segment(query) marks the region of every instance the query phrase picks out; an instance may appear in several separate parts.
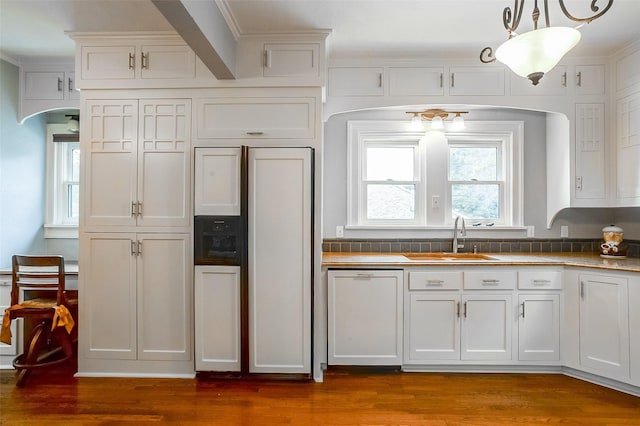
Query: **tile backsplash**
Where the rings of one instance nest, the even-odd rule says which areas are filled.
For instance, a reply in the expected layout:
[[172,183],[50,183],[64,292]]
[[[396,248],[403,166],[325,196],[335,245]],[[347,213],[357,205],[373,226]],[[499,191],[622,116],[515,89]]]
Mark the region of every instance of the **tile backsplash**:
[[[602,241],[598,239],[537,239],[533,238],[519,239],[505,239],[503,240],[466,238],[463,243],[465,248],[458,250],[462,252],[472,252],[475,246],[479,253],[599,253],[599,247]],[[323,252],[372,252],[376,253],[437,252],[452,252],[452,239],[340,239],[324,239],[322,246]],[[624,240],[628,247],[627,252],[627,257],[640,257],[640,240]]]

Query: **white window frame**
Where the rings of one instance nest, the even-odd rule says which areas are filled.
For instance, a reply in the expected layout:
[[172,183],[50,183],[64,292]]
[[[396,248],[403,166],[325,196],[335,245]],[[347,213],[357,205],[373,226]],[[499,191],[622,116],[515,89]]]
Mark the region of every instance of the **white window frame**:
[[45,233],[45,238],[78,238],[78,220],[70,220],[66,213],[68,206],[68,185],[79,182],[68,181],[65,169],[70,164],[71,144],[62,142],[53,142],[53,134],[70,134],[67,124],[47,124],[46,153],[47,157],[46,168],[46,219],[44,227]]
[[[449,143],[456,144],[464,140],[466,144],[473,144],[472,140],[477,140],[479,144],[500,144],[502,148],[503,198],[501,202],[501,220],[491,221],[482,221],[486,224],[473,229],[510,229],[523,227],[523,153],[524,121],[467,121],[465,130],[461,132],[451,130],[450,123],[446,122],[444,135],[448,140],[445,154],[442,147],[438,153],[427,146],[429,142],[424,133],[412,130],[409,122],[393,120],[386,121],[352,120],[347,122],[348,132],[348,148],[347,227],[351,229],[436,228],[450,227],[453,223],[451,216],[451,185],[449,181]],[[412,222],[404,221],[366,221],[366,194],[363,183],[365,147],[376,140],[405,143],[418,140],[419,152],[416,189],[416,220]],[[434,195],[441,196],[444,205],[438,214],[433,214],[434,210],[429,208],[428,199],[433,199]],[[432,154],[439,156],[437,161],[428,162],[429,148]],[[493,222],[494,226],[485,226],[489,222]],[[427,175],[427,162],[430,168]]]

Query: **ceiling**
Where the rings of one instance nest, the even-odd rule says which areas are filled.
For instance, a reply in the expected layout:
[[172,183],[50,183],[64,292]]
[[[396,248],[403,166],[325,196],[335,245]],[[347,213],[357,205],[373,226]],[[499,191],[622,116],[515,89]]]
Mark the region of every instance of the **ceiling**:
[[[477,58],[481,49],[486,46],[496,47],[507,38],[502,22],[502,10],[507,6],[513,7],[514,0],[227,0],[223,0],[231,16],[231,24],[239,35],[262,33],[301,32],[322,29],[330,29],[329,52],[331,57],[368,56],[404,57],[429,55],[440,56],[466,56]],[[44,56],[57,57],[74,55],[74,44],[64,31],[161,31],[172,30],[171,26],[149,0],[0,0],[0,53],[3,58],[18,62],[27,58]],[[570,54],[577,56],[595,56],[606,55],[640,38],[640,0],[615,0],[610,12],[581,29],[582,41]],[[576,16],[590,16],[589,6],[592,0],[565,0],[570,12]],[[552,25],[574,25],[561,14],[556,0],[551,0],[550,17]],[[531,16],[534,1],[528,0],[525,4],[519,31],[524,32],[532,29]],[[606,0],[598,0],[597,4],[604,5]],[[211,0],[183,0],[188,1],[215,1]]]

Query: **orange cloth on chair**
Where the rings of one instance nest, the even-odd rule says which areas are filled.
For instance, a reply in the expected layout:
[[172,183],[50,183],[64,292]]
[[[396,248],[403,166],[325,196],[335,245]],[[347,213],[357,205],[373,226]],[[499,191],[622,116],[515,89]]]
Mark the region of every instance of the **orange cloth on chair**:
[[52,331],[57,327],[65,327],[67,333],[71,333],[71,331],[75,325],[73,317],[65,306],[52,304],[49,302],[41,302],[36,299],[33,300],[29,300],[12,306],[6,309],[4,314],[0,331],[0,342],[8,344],[11,344],[12,335],[10,327],[11,323],[10,314],[11,311],[27,308],[45,308],[49,307],[55,310],[52,323]]

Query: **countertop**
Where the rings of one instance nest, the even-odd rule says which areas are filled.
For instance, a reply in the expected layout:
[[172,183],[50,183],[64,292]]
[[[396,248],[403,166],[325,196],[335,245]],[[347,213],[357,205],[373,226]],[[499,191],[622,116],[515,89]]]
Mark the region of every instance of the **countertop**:
[[412,260],[406,257],[401,253],[367,253],[353,252],[349,253],[325,252],[323,256],[322,266],[328,268],[367,267],[399,267],[464,265],[483,266],[493,265],[498,266],[527,265],[531,266],[538,265],[556,265],[576,267],[584,267],[607,270],[615,270],[633,272],[640,272],[640,258],[613,259],[603,258],[596,254],[541,253],[532,254],[520,253],[515,254],[485,253],[491,259],[437,260]]

